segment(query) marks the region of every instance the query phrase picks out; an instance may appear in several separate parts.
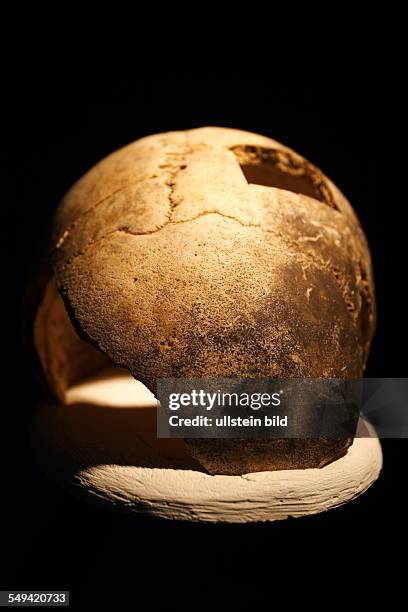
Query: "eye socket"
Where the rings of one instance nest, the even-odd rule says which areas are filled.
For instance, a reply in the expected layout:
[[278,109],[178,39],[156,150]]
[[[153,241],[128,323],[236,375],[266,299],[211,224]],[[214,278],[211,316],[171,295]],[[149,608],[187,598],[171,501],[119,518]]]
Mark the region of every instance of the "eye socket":
[[237,146],[230,149],[235,155],[248,183],[278,188],[306,195],[324,203],[337,210],[331,191],[325,178],[318,169],[308,162],[298,158],[285,151],[261,147],[249,146]]

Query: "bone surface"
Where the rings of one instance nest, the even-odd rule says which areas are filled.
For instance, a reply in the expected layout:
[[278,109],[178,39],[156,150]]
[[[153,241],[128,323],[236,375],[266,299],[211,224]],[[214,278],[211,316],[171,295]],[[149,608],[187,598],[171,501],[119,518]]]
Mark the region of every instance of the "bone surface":
[[[174,487],[183,482],[187,471],[192,471],[194,484],[223,482],[228,489],[230,480],[214,481],[210,476],[235,476],[246,481],[245,474],[260,472],[280,481],[279,471],[309,474],[312,469],[321,475],[330,465],[345,466],[367,443],[348,439],[270,440],[261,454],[255,440],[215,444],[210,440],[157,440],[153,395],[158,377],[204,378],[219,377],[261,378],[359,378],[364,371],[376,321],[374,284],[368,244],[351,204],[323,172],[296,152],[270,138],[239,130],[210,127],[147,136],[115,152],[91,168],[66,194],[57,210],[54,222],[48,284],[35,320],[34,340],[47,387],[47,399],[38,417],[42,444],[69,478],[85,481],[105,467],[117,483],[119,497],[132,506],[128,472],[140,483],[143,479],[136,470],[182,470],[185,474],[175,474]],[[119,371],[100,372],[106,364],[123,366],[139,383]],[[94,493],[105,499],[104,488],[110,478],[103,476]],[[353,496],[360,486],[351,484],[346,495]],[[367,446],[367,461],[374,455]],[[149,478],[156,479],[160,473],[154,471]]]

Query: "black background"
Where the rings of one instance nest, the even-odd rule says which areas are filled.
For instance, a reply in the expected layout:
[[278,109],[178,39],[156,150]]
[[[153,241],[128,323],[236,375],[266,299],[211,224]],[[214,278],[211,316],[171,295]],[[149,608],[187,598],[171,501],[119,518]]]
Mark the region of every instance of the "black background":
[[[405,226],[402,215],[403,201],[382,190],[384,159],[390,152],[389,134],[392,111],[384,108],[377,84],[338,82],[323,85],[318,78],[313,85],[295,84],[290,87],[261,79],[223,78],[184,79],[172,77],[139,81],[131,86],[118,83],[104,88],[63,87],[31,82],[21,84],[17,95],[9,95],[3,113],[2,168],[6,170],[2,240],[5,251],[2,268],[3,346],[10,369],[4,372],[5,394],[2,404],[2,439],[0,539],[1,562],[0,589],[70,589],[72,605],[91,609],[93,605],[116,602],[116,609],[124,609],[133,602],[134,609],[180,610],[204,607],[217,609],[221,598],[227,609],[239,609],[251,601],[253,609],[271,608],[282,593],[287,605],[323,601],[321,585],[332,594],[331,601],[353,605],[349,587],[355,585],[365,597],[375,594],[391,570],[396,584],[399,580],[396,553],[404,543],[404,510],[406,441],[384,440],[384,469],[378,482],[357,501],[323,515],[273,524],[234,526],[204,526],[138,519],[84,504],[46,481],[34,464],[29,450],[29,423],[35,404],[29,365],[20,336],[21,306],[27,281],[46,236],[49,219],[64,191],[98,160],[119,147],[145,134],[208,125],[221,125],[263,133],[289,145],[323,169],[347,195],[360,217],[372,250],[378,301],[378,329],[367,369],[368,377],[406,376],[404,308],[405,261]],[[385,188],[395,187],[395,176],[387,175]]]

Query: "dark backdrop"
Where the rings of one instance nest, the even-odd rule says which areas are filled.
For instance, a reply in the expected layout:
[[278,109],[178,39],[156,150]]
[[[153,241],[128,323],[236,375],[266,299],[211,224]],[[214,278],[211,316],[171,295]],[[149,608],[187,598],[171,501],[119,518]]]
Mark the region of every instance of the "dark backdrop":
[[[344,82],[342,86],[293,84],[290,88],[260,80],[232,79],[173,79],[145,80],[130,87],[114,83],[91,91],[86,87],[58,86],[51,80],[46,86],[29,81],[7,97],[3,115],[2,168],[6,170],[2,240],[5,249],[2,269],[3,351],[9,368],[3,371],[4,394],[1,425],[1,498],[0,535],[1,565],[0,588],[41,589],[70,589],[73,604],[91,608],[92,604],[117,601],[117,610],[134,601],[134,609],[183,610],[208,605],[216,609],[218,600],[253,603],[255,609],[271,608],[283,592],[288,605],[323,599],[319,593],[323,582],[338,604],[350,600],[349,586],[356,583],[363,594],[375,593],[387,570],[399,572],[393,560],[396,548],[404,541],[403,504],[407,443],[402,440],[384,440],[384,469],[379,481],[361,499],[324,515],[274,524],[237,526],[189,525],[137,519],[84,504],[48,482],[36,468],[29,451],[29,421],[35,404],[29,367],[21,340],[21,305],[27,280],[46,235],[50,217],[64,191],[95,162],[122,145],[149,133],[207,125],[220,125],[264,133],[292,147],[323,169],[338,184],[356,208],[372,249],[378,301],[378,328],[367,371],[370,377],[406,376],[406,362],[402,349],[407,338],[404,326],[405,236],[401,200],[379,192],[384,158],[390,153],[388,141],[390,114],[379,101],[376,88]],[[231,602],[224,609],[234,609]]]

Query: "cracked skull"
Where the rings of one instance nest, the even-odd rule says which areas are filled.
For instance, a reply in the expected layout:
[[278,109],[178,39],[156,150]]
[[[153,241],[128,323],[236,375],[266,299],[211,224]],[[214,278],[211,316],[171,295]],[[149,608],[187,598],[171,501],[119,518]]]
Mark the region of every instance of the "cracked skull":
[[[54,350],[54,366],[44,347],[53,335],[49,329],[37,343],[50,386],[58,393],[74,378],[106,359],[124,367],[154,393],[157,377],[359,377],[363,372],[375,324],[375,305],[370,257],[364,234],[348,201],[320,170],[280,143],[259,135],[232,129],[202,128],[148,136],[118,151],[96,165],[67,193],[57,212],[54,226],[52,279],[54,295],[61,295],[73,328],[58,336],[60,348]],[[321,466],[344,454],[351,440],[190,441],[189,452],[211,473],[243,473],[257,470]]]

